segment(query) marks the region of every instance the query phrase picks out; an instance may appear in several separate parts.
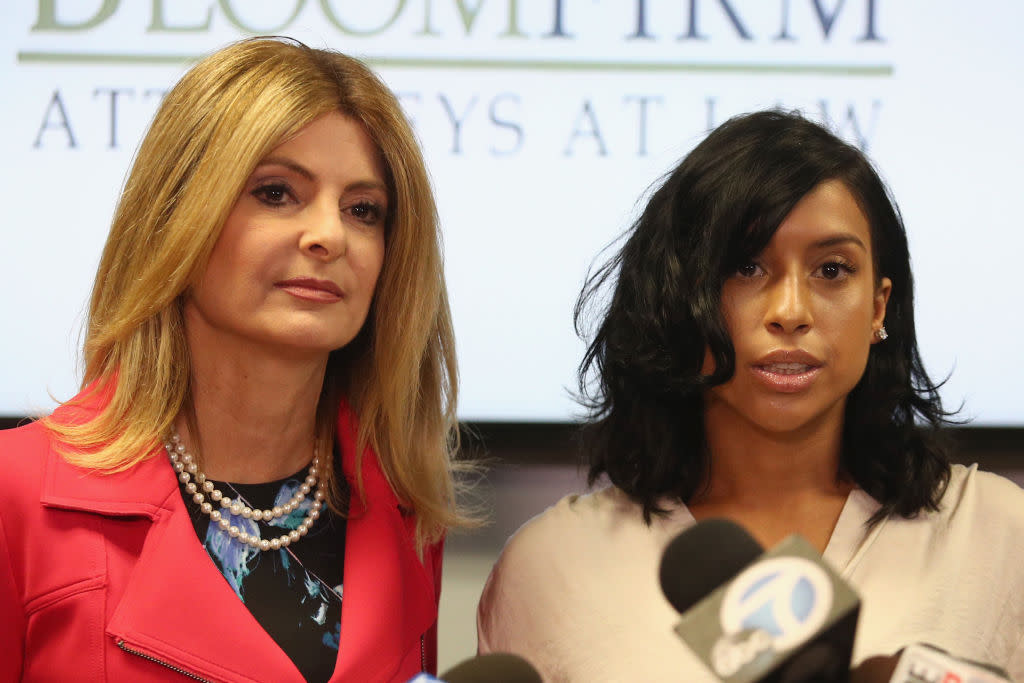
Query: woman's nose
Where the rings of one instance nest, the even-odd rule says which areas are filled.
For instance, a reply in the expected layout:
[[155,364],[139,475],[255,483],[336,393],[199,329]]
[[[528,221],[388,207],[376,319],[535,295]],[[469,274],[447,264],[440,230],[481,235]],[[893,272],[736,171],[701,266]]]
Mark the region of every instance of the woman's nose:
[[346,253],[348,240],[347,227],[340,212],[336,206],[325,206],[309,213],[300,241],[300,247],[317,257],[326,260],[333,260],[342,256]]
[[767,294],[767,307],[765,313],[765,325],[772,332],[791,334],[805,331],[813,323],[810,302],[810,293],[805,279],[798,273],[784,275],[769,286]]

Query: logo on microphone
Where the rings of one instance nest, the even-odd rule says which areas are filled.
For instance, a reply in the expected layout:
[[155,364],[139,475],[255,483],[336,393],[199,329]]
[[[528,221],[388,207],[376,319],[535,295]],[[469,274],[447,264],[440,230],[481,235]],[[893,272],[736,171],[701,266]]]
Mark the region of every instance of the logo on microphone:
[[720,676],[730,676],[764,652],[787,650],[805,641],[820,629],[827,619],[833,600],[832,584],[826,572],[812,562],[798,557],[788,556],[772,558],[756,563],[737,576],[726,590],[720,609],[720,621],[724,634],[712,649],[712,664]]

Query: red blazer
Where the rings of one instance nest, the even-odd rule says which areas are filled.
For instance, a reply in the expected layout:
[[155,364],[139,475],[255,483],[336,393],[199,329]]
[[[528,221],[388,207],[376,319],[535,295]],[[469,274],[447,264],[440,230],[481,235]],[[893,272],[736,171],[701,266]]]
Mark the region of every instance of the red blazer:
[[[0,681],[186,681],[181,672],[203,680],[280,683],[305,681],[292,662],[249,613],[207,555],[191,524],[167,459],[160,452],[128,471],[107,476],[71,466],[54,451],[49,433],[36,423],[0,433]],[[372,452],[366,452],[362,466],[367,505],[354,496],[347,527],[339,656],[331,681],[407,681],[423,669],[436,673],[436,626],[443,544],[426,547],[422,563],[414,550],[414,518],[404,515]],[[337,423],[345,475],[354,482],[354,417],[344,407]]]

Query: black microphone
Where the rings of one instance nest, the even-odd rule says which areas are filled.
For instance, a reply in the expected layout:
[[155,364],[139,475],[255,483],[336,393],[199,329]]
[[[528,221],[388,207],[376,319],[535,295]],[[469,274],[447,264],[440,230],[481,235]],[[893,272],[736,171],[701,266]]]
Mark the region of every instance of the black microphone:
[[541,677],[531,664],[521,657],[510,653],[489,653],[480,655],[460,663],[443,674],[441,679],[447,683],[481,683],[485,682],[502,683],[542,683]]
[[441,675],[439,679],[423,672],[407,683],[429,683],[433,682],[448,683],[542,683],[541,677],[531,664],[521,657],[508,653],[489,653],[474,657],[458,664]]
[[730,520],[713,518],[699,522],[674,538],[663,552],[660,568],[660,582],[663,592],[676,611],[682,614],[753,562],[762,554],[764,548],[741,527]]
[[703,520],[673,539],[663,554],[660,570],[661,587],[668,600],[683,616],[674,631],[720,681],[731,683],[844,683],[849,680],[849,668],[860,602],[855,592],[845,583],[808,542],[795,534],[764,554],[759,544],[740,526],[726,519]]

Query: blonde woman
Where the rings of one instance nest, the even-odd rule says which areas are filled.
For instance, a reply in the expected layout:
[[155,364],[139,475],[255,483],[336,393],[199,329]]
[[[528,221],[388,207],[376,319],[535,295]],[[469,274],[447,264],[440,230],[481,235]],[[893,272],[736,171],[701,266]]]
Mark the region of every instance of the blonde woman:
[[456,369],[435,205],[420,151],[392,93],[358,60],[284,40],[254,39],[229,46],[196,65],[166,97],[141,147],[122,195],[95,280],[85,340],[83,390],[46,419],[0,434],[0,680],[265,681],[406,680],[422,670],[434,672],[442,542],[445,530],[464,521],[454,503]]

